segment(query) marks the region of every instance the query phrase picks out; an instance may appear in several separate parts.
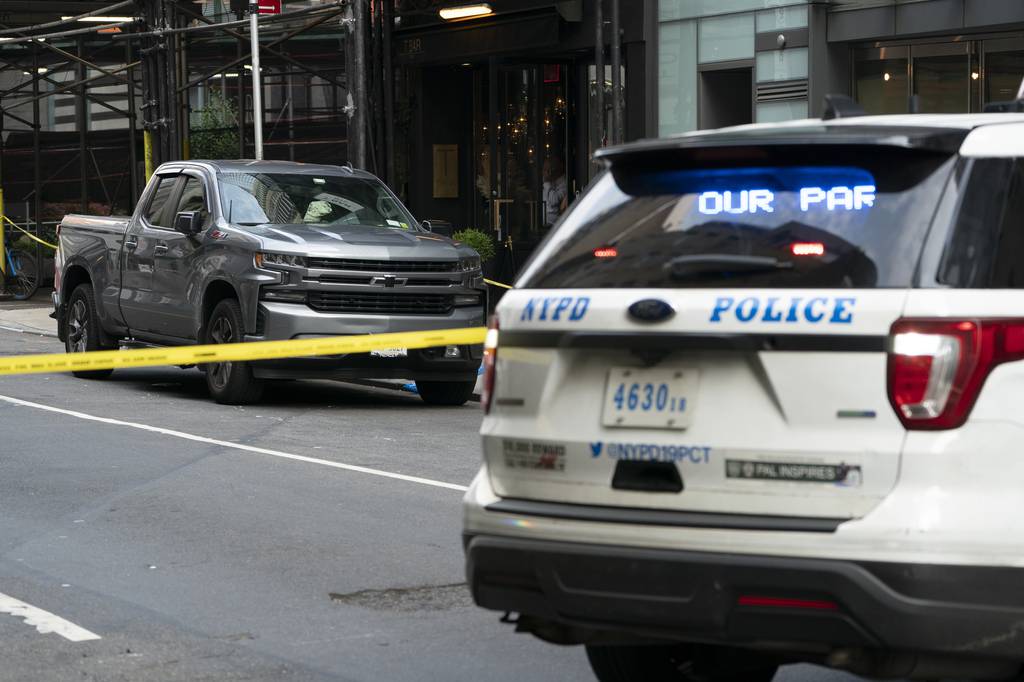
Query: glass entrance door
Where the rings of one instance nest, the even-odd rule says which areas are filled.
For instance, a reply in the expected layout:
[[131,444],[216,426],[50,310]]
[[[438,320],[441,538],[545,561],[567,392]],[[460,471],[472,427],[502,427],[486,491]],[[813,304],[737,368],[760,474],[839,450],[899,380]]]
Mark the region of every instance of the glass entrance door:
[[476,173],[473,214],[479,228],[488,229],[500,246],[500,268],[506,276],[513,277],[568,205],[574,166],[570,106],[570,65],[565,63],[492,66],[488,71],[480,70],[475,79],[474,108],[474,154]]

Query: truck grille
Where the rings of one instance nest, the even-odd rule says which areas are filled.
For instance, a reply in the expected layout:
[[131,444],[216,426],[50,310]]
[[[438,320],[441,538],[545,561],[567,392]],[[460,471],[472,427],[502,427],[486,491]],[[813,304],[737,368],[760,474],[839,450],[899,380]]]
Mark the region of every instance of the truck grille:
[[308,267],[312,269],[320,269],[377,272],[388,273],[421,272],[457,272],[459,268],[459,261],[396,261],[324,258],[308,258]]
[[319,292],[309,292],[308,305],[315,310],[323,312],[342,313],[389,314],[432,315],[446,315],[451,313],[454,308],[454,296],[439,294],[366,293]]

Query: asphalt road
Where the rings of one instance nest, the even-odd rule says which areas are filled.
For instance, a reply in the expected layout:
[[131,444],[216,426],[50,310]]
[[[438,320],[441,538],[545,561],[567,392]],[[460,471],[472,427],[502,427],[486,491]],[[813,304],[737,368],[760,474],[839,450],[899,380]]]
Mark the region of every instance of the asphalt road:
[[[478,407],[430,408],[409,394],[328,382],[276,383],[261,406],[223,407],[209,401],[197,370],[161,369],[120,370],[109,381],[85,381],[62,375],[0,377],[0,648],[5,651],[0,680],[435,680],[452,681],[592,680],[582,648],[555,647],[515,633],[494,614],[473,607],[464,583],[459,489],[470,481],[478,466]],[[57,340],[0,330],[0,353],[58,352]],[[838,682],[857,678],[798,665],[779,673],[778,682]],[[398,479],[331,465],[353,465],[398,474]],[[24,618],[26,605],[49,612]]]

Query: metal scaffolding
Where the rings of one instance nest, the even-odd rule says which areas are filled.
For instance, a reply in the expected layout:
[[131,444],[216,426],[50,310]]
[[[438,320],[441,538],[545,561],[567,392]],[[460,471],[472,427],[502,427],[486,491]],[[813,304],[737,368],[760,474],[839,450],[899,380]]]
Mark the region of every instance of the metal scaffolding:
[[[393,109],[389,70],[392,0],[313,0],[300,9],[259,17],[262,87],[268,105],[253,113],[250,104],[252,90],[243,76],[251,63],[250,37],[242,5],[223,7],[223,0],[211,0],[201,8],[191,0],[126,0],[104,6],[81,0],[63,0],[53,21],[23,26],[0,25],[0,191],[7,187],[7,213],[21,213],[38,223],[47,212],[45,204],[65,209],[128,211],[141,193],[142,181],[161,163],[195,156],[192,143],[197,118],[218,96],[235,118],[214,131],[237,141],[237,157],[250,155],[253,116],[263,117],[269,158],[347,162],[390,176],[391,142],[383,124]],[[87,11],[67,12],[66,7],[78,4]],[[205,11],[210,7],[223,9],[219,14]]]

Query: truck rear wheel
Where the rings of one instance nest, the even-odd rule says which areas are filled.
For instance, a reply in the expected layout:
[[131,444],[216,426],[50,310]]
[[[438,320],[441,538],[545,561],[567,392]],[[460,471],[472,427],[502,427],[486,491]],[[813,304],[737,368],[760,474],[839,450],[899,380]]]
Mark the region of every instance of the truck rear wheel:
[[[204,368],[209,392],[217,403],[235,405],[250,404],[258,401],[263,393],[263,382],[255,378],[248,363],[242,362],[207,363]],[[235,299],[226,299],[219,302],[214,309],[206,325],[206,342],[212,344],[241,343],[244,326],[240,304]]]
[[600,682],[629,682],[639,680],[654,682],[770,682],[775,676],[778,666],[753,652],[695,645],[661,646],[657,645],[639,646],[601,646],[587,645],[586,652],[592,669]]
[[423,401],[430,405],[449,406],[460,406],[466,403],[472,396],[476,381],[455,381],[451,382],[435,381],[416,381],[416,388]]
[[[83,283],[74,289],[65,308],[65,347],[67,353],[80,353],[107,350],[111,350],[101,345],[101,330],[91,283]],[[73,375],[80,378],[95,379],[103,379],[109,377],[113,371],[111,368],[102,370],[72,371]]]

